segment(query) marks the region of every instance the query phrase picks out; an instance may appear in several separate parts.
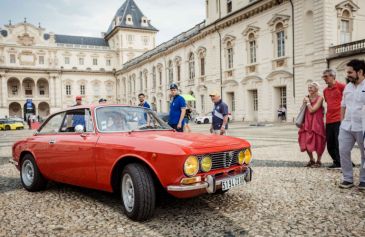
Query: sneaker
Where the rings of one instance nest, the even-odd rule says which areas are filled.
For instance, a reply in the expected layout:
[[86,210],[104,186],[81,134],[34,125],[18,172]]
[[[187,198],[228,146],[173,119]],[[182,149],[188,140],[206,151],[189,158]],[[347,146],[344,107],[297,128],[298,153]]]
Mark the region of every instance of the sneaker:
[[341,166],[336,164],[331,164],[333,165],[326,167],[329,169],[341,169]]
[[358,188],[360,190],[365,190],[365,182],[360,182]]
[[348,189],[354,187],[354,186],[353,182],[350,182],[344,181],[338,186],[341,188]]

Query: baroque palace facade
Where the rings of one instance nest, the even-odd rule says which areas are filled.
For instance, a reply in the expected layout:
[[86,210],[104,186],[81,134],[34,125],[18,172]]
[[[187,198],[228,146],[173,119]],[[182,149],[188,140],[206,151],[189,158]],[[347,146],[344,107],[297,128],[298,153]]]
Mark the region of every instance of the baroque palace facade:
[[365,19],[365,1],[356,0],[206,0],[206,20],[187,31],[156,47],[155,40],[157,29],[152,26],[133,0],[126,0],[114,17],[106,33],[100,38],[60,35],[48,33],[41,27],[24,22],[14,25],[10,23],[0,30],[0,116],[23,116],[27,102],[31,99],[36,112],[43,118],[52,112],[73,104],[75,96],[80,95],[84,97],[84,103],[96,103],[100,97],[107,98],[109,102],[136,105],[139,93],[144,93],[154,109],[159,112],[168,112],[170,99],[168,89],[169,83],[176,82],[183,94],[192,94],[197,100],[191,103],[198,113],[206,113],[212,110],[212,104],[208,95],[213,90],[220,91],[235,120],[255,121],[260,122],[277,120],[277,109],[281,106],[286,106],[288,113],[288,121],[292,121],[298,111],[304,96],[307,92],[307,84],[312,81],[321,81],[321,73],[327,66],[339,70],[339,79],[344,81],[344,71],[346,62],[351,58],[356,57],[364,58],[365,34],[361,26]]

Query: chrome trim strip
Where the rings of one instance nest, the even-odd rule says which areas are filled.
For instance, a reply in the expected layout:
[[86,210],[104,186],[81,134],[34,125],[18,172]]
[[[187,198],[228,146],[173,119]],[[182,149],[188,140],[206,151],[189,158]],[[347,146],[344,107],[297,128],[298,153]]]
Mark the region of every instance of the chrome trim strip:
[[12,165],[18,166],[18,162],[12,159],[9,159],[9,163],[14,164]]
[[[167,186],[167,190],[170,191],[178,191],[176,192],[190,191],[202,189],[207,189],[207,191],[208,191],[210,184],[206,181],[202,182],[189,185],[171,185]],[[248,167],[245,172],[241,174],[225,176],[225,177],[218,179],[215,180],[215,187],[217,187],[221,186],[223,181],[236,177],[240,177],[242,176],[245,178],[247,177],[245,176],[251,175],[252,170],[250,169],[252,168]],[[250,182],[245,179],[245,184],[246,183],[248,182]],[[207,176],[208,181],[209,181],[209,178]]]

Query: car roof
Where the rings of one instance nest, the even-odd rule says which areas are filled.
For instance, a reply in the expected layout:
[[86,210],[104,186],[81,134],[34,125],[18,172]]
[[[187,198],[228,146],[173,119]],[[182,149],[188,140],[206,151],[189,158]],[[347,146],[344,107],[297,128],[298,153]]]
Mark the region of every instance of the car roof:
[[118,106],[125,107],[144,108],[145,107],[136,106],[132,105],[118,104],[88,104],[90,105],[85,105],[75,106],[69,107],[63,110],[58,111],[61,112],[68,111],[72,110],[77,109],[90,109],[92,110],[96,108],[109,107],[114,107]]

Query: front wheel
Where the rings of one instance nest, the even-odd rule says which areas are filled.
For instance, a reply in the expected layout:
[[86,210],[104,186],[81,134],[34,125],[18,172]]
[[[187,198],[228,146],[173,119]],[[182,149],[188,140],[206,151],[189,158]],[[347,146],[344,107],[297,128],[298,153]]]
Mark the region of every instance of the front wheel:
[[26,154],[22,160],[20,174],[22,186],[27,190],[31,192],[39,191],[45,189],[47,184],[47,180],[42,176],[32,155],[28,154]]
[[204,124],[208,124],[209,123],[209,119],[205,119],[204,122]]
[[133,220],[138,221],[143,221],[151,218],[154,212],[156,200],[156,194],[155,187],[152,176],[148,168],[140,164],[135,163],[131,164],[128,164],[124,169],[122,173],[121,182],[121,195],[123,206],[123,210],[126,215]]

